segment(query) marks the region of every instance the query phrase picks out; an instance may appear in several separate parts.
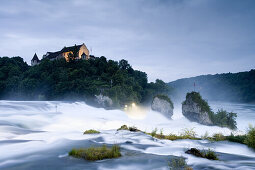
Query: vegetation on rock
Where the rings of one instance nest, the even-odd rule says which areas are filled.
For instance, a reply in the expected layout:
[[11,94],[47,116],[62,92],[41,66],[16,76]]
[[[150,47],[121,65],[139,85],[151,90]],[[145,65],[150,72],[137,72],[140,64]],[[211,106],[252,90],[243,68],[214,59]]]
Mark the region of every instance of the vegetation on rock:
[[156,97],[160,99],[165,100],[169,103],[172,108],[174,108],[173,102],[171,100],[167,95],[159,94],[153,97],[156,98]]
[[127,130],[133,132],[139,132],[142,131],[137,128],[133,126],[131,127],[126,126],[128,125],[123,125],[118,129],[117,130],[117,131],[122,130]]
[[192,168],[188,166],[184,157],[180,157],[176,158],[172,158],[168,163],[169,169],[172,170],[183,170],[181,169],[188,170],[192,170]]
[[195,155],[194,156],[208,159],[213,160],[219,160],[216,154],[211,150],[210,149],[206,151],[202,151],[202,152],[199,150],[195,148],[192,148],[188,150],[184,153]]
[[120,149],[121,148],[117,145],[114,145],[110,148],[109,149],[106,145],[102,145],[104,146],[98,147],[83,148],[77,149],[73,149],[69,152],[69,156],[72,156],[78,158],[82,158],[91,161],[101,160],[106,159],[117,158],[121,156]]
[[96,130],[90,129],[91,130],[87,130],[82,134],[99,134],[100,132]]
[[187,92],[186,99],[183,103],[183,104],[187,104],[187,101],[190,99],[200,107],[202,112],[207,112],[211,121],[214,123],[212,124],[222,127],[227,127],[231,129],[236,129],[236,120],[237,114],[232,112],[228,112],[222,109],[215,113],[212,111],[207,101],[204,100],[201,96],[199,92],[193,92],[195,91],[188,93]]

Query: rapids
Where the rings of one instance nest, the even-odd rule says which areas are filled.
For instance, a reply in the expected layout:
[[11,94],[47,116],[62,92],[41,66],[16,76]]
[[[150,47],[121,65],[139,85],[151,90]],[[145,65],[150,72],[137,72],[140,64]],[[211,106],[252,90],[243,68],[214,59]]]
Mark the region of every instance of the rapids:
[[[122,125],[135,126],[143,131],[150,132],[154,129],[162,130],[164,134],[174,133],[176,134],[181,133],[186,128],[194,130],[198,136],[204,135],[206,132],[210,135],[221,132],[226,135],[230,134],[231,130],[214,126],[206,126],[191,122],[181,115],[181,106],[177,106],[174,110],[174,115],[172,121],[162,115],[147,108],[141,108],[137,106],[128,111],[112,110],[107,110],[100,108],[94,108],[82,102],[37,101],[0,101],[0,169],[169,169],[168,162],[172,157],[181,156],[187,158],[187,163],[195,169],[255,169],[255,151],[249,148],[245,145],[229,142],[212,142],[205,140],[179,140],[175,141],[163,140],[158,140],[142,133],[138,133],[123,131],[115,131]],[[103,143],[108,144],[120,144],[124,156],[118,159],[90,162],[69,157],[68,152],[74,147],[87,147],[93,145],[95,146]],[[222,103],[212,102],[210,104],[214,111],[221,108],[238,113],[237,122],[238,130],[233,133],[245,133],[249,124],[255,123],[255,105],[248,104],[228,103]],[[184,153],[189,147],[195,147],[201,149],[212,149],[219,155],[220,161],[212,161],[191,156]],[[88,129],[93,129],[100,130],[101,134],[91,135],[83,135],[83,132]]]

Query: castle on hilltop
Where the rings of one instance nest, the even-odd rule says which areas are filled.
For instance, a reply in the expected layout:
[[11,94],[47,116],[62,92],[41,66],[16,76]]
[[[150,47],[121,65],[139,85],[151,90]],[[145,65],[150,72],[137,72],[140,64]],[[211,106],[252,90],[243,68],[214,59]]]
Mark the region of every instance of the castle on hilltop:
[[[64,58],[67,60],[65,61],[69,61],[69,57],[70,55],[74,55],[74,52],[77,51],[77,57],[74,59],[82,59],[86,60],[90,59],[94,59],[95,57],[89,54],[89,51],[84,43],[80,45],[77,45],[69,47],[65,47],[61,50],[56,52],[48,52],[41,58],[45,59],[45,58],[50,60],[54,60]],[[40,61],[36,53],[35,53],[31,61],[31,66],[32,66],[36,65],[40,63]]]

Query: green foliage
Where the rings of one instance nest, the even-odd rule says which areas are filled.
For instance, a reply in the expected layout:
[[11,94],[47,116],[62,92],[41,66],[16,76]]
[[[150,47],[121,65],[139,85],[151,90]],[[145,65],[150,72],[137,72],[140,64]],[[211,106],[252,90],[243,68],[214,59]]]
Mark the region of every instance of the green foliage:
[[217,110],[219,111],[213,116],[213,121],[215,125],[222,127],[227,127],[231,129],[236,129],[236,123],[237,125],[236,120],[237,114],[232,112],[228,112],[222,109],[221,110]]
[[117,130],[117,131],[122,130],[129,130],[129,129],[127,125],[123,125],[118,129]]
[[209,149],[209,150],[203,152],[203,157],[207,159],[214,160],[219,160],[215,152]]
[[186,100],[182,103],[185,104],[186,104],[187,99],[190,99],[191,98],[193,102],[197,103],[199,107],[200,107],[202,112],[208,112],[208,113],[212,112],[210,106],[209,107],[208,102],[203,99],[202,98],[200,94],[200,93],[192,91],[192,92],[186,94]]
[[152,130],[151,135],[153,137],[155,137],[157,134],[157,128],[153,129],[155,130]]
[[222,141],[226,140],[226,137],[221,133],[217,133],[213,135],[214,140],[217,141]]
[[247,135],[244,142],[245,144],[254,149],[255,149],[255,125],[254,127],[250,125],[249,128]]
[[74,49],[73,53],[70,53],[69,58],[70,62],[66,62],[66,60],[62,59],[51,61],[47,59],[43,59],[40,64],[32,67],[30,67],[19,57],[7,58],[9,57],[0,57],[0,99],[13,98],[17,99],[42,100],[52,100],[75,99],[91,101],[94,101],[94,96],[101,93],[110,97],[113,101],[115,107],[123,107],[125,104],[146,102],[148,100],[152,100],[152,95],[159,94],[164,94],[168,92],[169,88],[163,81],[157,79],[155,83],[148,83],[147,74],[143,72],[133,69],[125,59],[118,62],[112,60],[108,60],[104,57],[97,57],[93,60],[76,60],[77,56],[77,50]]
[[192,148],[188,150],[184,153],[195,155],[194,156],[208,159],[213,160],[219,160],[215,152],[210,149],[206,151],[207,150],[201,151],[200,150],[195,148]]
[[172,108],[174,108],[173,102],[171,100],[168,96],[161,94],[159,94],[153,97],[156,98],[156,97],[160,99],[165,100],[169,103]]
[[73,149],[69,152],[69,156],[72,156],[77,158],[81,158],[92,161],[101,160],[106,159],[117,158],[121,156],[120,149],[121,148],[117,145],[113,145],[110,149],[109,147],[108,149],[106,145],[104,145],[100,147],[92,147],[84,149],[85,148],[77,149]]
[[183,129],[180,135],[183,139],[195,139],[196,137],[196,131],[195,133],[194,128],[188,129],[189,128],[184,128],[186,129]]
[[152,136],[153,137],[160,139],[174,140],[183,139],[191,139],[196,140],[201,139],[196,137],[196,132],[195,134],[194,128],[190,129],[183,129],[179,136],[174,134],[164,135],[163,133],[163,129],[161,129],[159,134],[157,134],[157,128],[156,128],[150,133],[145,133]]
[[122,130],[128,130],[132,132],[139,132],[142,130],[140,130],[136,127],[135,126],[129,127],[127,125],[123,125],[118,129],[117,130],[117,131]]
[[168,162],[169,169],[172,170],[184,170],[182,169],[187,170],[192,170],[192,168],[188,166],[184,157],[174,157],[176,158],[172,158],[171,161]]
[[90,129],[91,130],[87,130],[82,134],[99,134],[100,132],[96,130]]
[[232,132],[230,136],[225,136],[226,140],[231,141],[229,142],[234,142],[244,144],[245,138],[246,140],[246,135],[233,135]]

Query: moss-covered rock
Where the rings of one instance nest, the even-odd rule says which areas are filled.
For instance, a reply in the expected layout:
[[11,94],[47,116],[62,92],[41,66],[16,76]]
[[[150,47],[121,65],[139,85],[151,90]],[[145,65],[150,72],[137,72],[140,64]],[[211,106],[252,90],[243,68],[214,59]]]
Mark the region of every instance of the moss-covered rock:
[[102,145],[104,146],[98,147],[83,148],[77,149],[73,149],[69,152],[69,156],[72,156],[76,158],[81,158],[92,161],[101,160],[106,159],[117,158],[121,156],[120,149],[121,148],[117,145],[114,145],[110,148],[109,149],[106,145]]
[[207,102],[203,99],[202,98],[200,94],[196,92],[190,92],[192,93],[187,93],[186,98],[186,99],[182,104],[182,112],[185,117],[191,121],[197,122],[201,124],[208,125],[213,125],[212,119],[213,115],[213,112],[212,112],[210,107]]
[[174,108],[173,104],[171,100],[168,96],[164,95],[158,95],[154,97],[151,105],[151,109],[158,112],[163,113],[166,117],[171,118],[171,117],[173,114],[173,108]]

